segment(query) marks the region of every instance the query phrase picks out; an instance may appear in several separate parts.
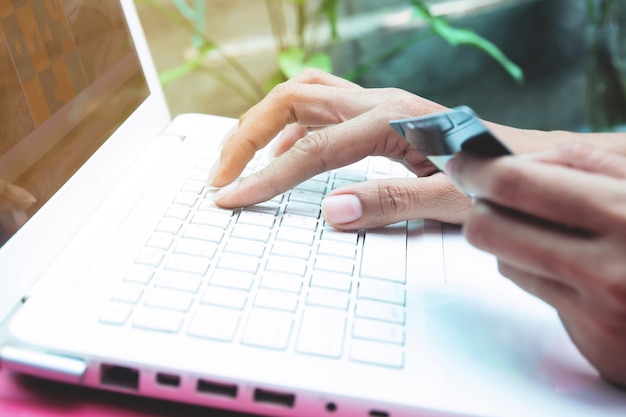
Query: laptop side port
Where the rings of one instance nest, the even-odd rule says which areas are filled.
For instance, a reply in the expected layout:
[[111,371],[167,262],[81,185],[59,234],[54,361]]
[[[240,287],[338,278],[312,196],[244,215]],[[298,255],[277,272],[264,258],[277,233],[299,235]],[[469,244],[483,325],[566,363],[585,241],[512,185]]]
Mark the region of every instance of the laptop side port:
[[158,385],[171,387],[176,388],[180,386],[181,378],[177,375],[161,373],[157,373],[156,376],[156,381]]
[[389,417],[389,413],[385,411],[376,410],[372,410],[369,412],[369,416],[372,417]]
[[254,390],[254,394],[253,398],[255,402],[259,403],[263,403],[276,405],[288,408],[292,408],[295,403],[295,395],[288,393],[284,393],[257,388]]
[[100,383],[103,385],[115,387],[137,391],[139,388],[139,370],[127,367],[107,364],[102,364],[100,368]]
[[237,385],[221,383],[200,379],[199,378],[196,389],[198,393],[210,394],[219,396],[232,398],[236,398],[238,389]]

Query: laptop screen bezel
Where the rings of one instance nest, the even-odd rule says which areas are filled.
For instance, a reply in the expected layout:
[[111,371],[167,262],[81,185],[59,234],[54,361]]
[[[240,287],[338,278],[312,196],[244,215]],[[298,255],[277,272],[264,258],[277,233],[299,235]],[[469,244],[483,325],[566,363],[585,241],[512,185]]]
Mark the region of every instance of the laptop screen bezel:
[[137,11],[132,0],[119,0],[138,56],[149,91],[148,96],[122,124],[70,179],[17,231],[0,249],[0,323],[4,320],[11,310],[27,297],[29,291],[36,283],[98,207],[129,167],[147,147],[155,136],[165,128],[171,119],[169,110]]

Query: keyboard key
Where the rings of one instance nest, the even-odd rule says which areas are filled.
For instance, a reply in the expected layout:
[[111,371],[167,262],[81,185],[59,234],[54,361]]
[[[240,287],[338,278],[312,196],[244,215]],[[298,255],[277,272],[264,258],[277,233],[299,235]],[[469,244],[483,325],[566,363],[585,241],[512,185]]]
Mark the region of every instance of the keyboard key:
[[272,246],[271,255],[284,256],[302,259],[307,261],[310,257],[311,251],[310,246],[295,243],[281,242],[277,242]]
[[323,198],[323,194],[316,192],[307,191],[300,189],[295,189],[290,192],[289,196],[288,201],[292,202],[296,202],[307,203],[315,205],[320,205]]
[[348,309],[349,301],[349,294],[344,292],[336,291],[328,289],[316,288],[310,288],[306,300],[307,305],[313,305],[338,309],[344,311]]
[[112,297],[112,300],[116,301],[129,303],[133,304],[138,302],[141,297],[143,293],[144,287],[141,285],[133,283],[122,283],[118,288]]
[[[200,202],[198,209],[201,211],[210,211],[219,213],[227,216],[232,217],[234,213],[234,209],[227,209],[216,206],[214,202],[211,198],[205,198]],[[210,190],[207,194],[208,195],[210,194]]]
[[154,288],[147,296],[145,303],[148,306],[180,311],[183,312],[188,311],[193,301],[193,295],[187,292],[158,288]]
[[233,229],[231,236],[238,238],[254,240],[262,242],[268,242],[270,235],[270,230],[266,228],[256,226],[241,224],[237,224]]
[[244,239],[236,238],[230,238],[226,243],[224,250],[226,252],[244,254],[261,258],[264,254],[266,245],[264,242],[248,240]]
[[400,345],[404,344],[405,337],[404,328],[402,325],[379,321],[366,319],[355,319],[354,321],[352,335],[354,338],[367,339],[371,340],[391,343]]
[[313,287],[320,287],[343,291],[346,292],[350,292],[352,285],[352,277],[348,275],[338,274],[326,271],[315,271],[311,279],[310,285]]
[[197,275],[174,271],[164,271],[159,276],[156,283],[157,287],[165,288],[195,293],[198,291],[203,280]]
[[246,207],[245,210],[250,211],[265,213],[273,216],[277,216],[280,206],[278,202],[270,200],[266,202],[251,206]]
[[178,204],[173,204],[168,208],[164,217],[168,217],[181,220],[185,220],[188,216],[190,212],[189,206]]
[[254,304],[257,307],[262,307],[284,311],[295,312],[299,301],[299,296],[296,294],[283,291],[279,291],[266,289],[260,289],[256,294]]
[[353,340],[351,344],[350,355],[350,359],[354,361],[367,363],[377,365],[381,365],[396,368],[402,368],[404,365],[404,351],[402,347],[395,345],[371,341],[357,340]]
[[252,310],[249,316],[243,333],[242,340],[243,344],[282,350],[287,348],[292,330],[293,322],[293,317],[291,313],[287,313],[271,310],[257,308]]
[[227,228],[231,220],[231,216],[226,213],[221,213],[213,211],[199,211],[194,214],[191,223],[194,224],[209,226],[213,226],[225,229]]
[[199,194],[203,191],[204,187],[204,182],[200,180],[195,179],[192,177],[193,178],[183,184],[182,190],[186,192],[192,192],[198,194]]
[[184,320],[184,315],[178,312],[154,308],[147,307],[138,312],[133,324],[134,327],[150,330],[161,331],[163,332],[174,333],[178,332],[182,325]]
[[201,275],[205,275],[210,265],[210,260],[207,258],[197,256],[181,254],[172,254],[168,259],[166,266],[166,269],[170,270],[174,270],[196,274]]
[[313,244],[315,236],[314,232],[304,229],[303,229],[285,227],[278,230],[276,236],[276,240],[296,243],[310,246]]
[[406,292],[404,286],[399,284],[364,278],[359,281],[358,287],[357,298],[362,299],[366,299],[382,301],[400,305],[405,305]]
[[306,260],[291,258],[273,257],[269,259],[268,258],[265,269],[268,271],[281,272],[288,273],[304,277],[307,269],[308,263]]
[[314,270],[322,270],[334,272],[347,275],[352,275],[354,271],[354,262],[348,259],[331,256],[324,256],[320,255],[315,259]]
[[337,358],[341,357],[343,350],[343,343],[345,334],[346,320],[346,315],[338,310],[315,308],[310,308],[303,313],[302,319],[296,345],[296,352],[323,356]]
[[314,218],[319,218],[321,213],[321,209],[319,205],[303,203],[295,202],[290,202],[285,208],[285,213],[290,214],[306,216]]
[[352,182],[361,182],[367,180],[367,176],[361,172],[348,170],[344,169],[339,169],[335,171],[335,182],[338,178],[340,180],[344,180]]
[[161,232],[173,234],[177,234],[180,230],[182,226],[182,221],[178,219],[170,218],[165,218],[161,220],[156,229],[156,231]]
[[240,319],[238,311],[223,308],[213,307],[200,307],[193,316],[188,329],[188,335],[224,341],[230,341],[234,338]]
[[262,288],[273,289],[290,292],[297,294],[300,293],[303,285],[303,281],[301,276],[267,272],[263,276],[260,282],[260,287]]
[[247,301],[248,293],[241,290],[215,286],[209,286],[206,290],[201,300],[201,303],[231,308],[241,310],[245,307]]
[[135,262],[139,264],[149,265],[155,267],[159,266],[163,258],[165,253],[163,250],[154,248],[144,248],[138,256]]
[[196,193],[190,192],[180,192],[176,197],[174,201],[174,203],[184,205],[191,207],[193,207],[197,201],[198,197]]
[[169,249],[174,240],[174,236],[168,233],[154,232],[146,244],[147,247],[150,247],[165,250]]
[[337,230],[329,226],[325,226],[323,230],[321,236],[321,240],[332,240],[342,242],[356,246],[358,239],[358,232],[342,231]]
[[190,173],[188,179],[189,177],[189,180],[197,182],[203,185],[205,184],[208,174],[208,170],[204,169],[193,169]]
[[253,274],[257,272],[260,263],[258,257],[229,253],[225,253],[218,259],[217,267],[221,269],[229,269]]
[[320,242],[317,253],[324,255],[329,255],[347,258],[351,260],[354,260],[356,256],[356,246],[350,243],[346,243],[328,240],[325,240]]
[[224,229],[216,227],[209,226],[195,225],[190,225],[183,231],[183,237],[188,238],[196,239],[205,240],[217,243],[220,243],[225,233]]
[[406,283],[406,222],[401,222],[400,224],[368,231],[364,238],[361,267],[361,276],[383,279],[400,283]]
[[316,231],[318,224],[318,219],[306,216],[302,216],[293,214],[285,214],[281,220],[281,226],[284,227],[300,228],[314,232]]
[[98,320],[102,323],[116,325],[123,325],[128,319],[132,311],[132,307],[128,304],[126,304],[115,302],[110,302],[105,308],[100,315]]
[[130,282],[135,282],[143,285],[147,285],[150,281],[154,273],[154,269],[150,267],[139,265],[134,265],[129,268],[126,274],[124,280]]
[[237,223],[244,224],[253,225],[262,227],[266,228],[270,228],[274,226],[275,221],[275,217],[274,215],[261,212],[257,212],[244,209],[239,216]]
[[325,194],[327,187],[326,183],[324,182],[313,180],[307,180],[294,187],[295,190],[300,190],[320,193]]
[[187,238],[182,238],[176,246],[174,253],[190,255],[193,255],[209,259],[213,259],[216,253],[218,248],[217,244],[213,242]]
[[396,323],[403,324],[405,320],[405,313],[403,308],[401,307],[386,303],[367,300],[361,300],[356,304],[355,317],[367,318]]
[[238,289],[249,291],[252,287],[254,280],[254,274],[246,274],[236,271],[218,269],[214,271],[213,275],[210,280],[210,285],[213,285]]

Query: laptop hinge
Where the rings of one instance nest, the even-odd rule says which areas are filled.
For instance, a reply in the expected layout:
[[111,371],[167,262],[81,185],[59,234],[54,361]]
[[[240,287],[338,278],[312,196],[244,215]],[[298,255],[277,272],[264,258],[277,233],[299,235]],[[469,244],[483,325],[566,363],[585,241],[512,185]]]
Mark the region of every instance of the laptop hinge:
[[79,359],[23,349],[11,346],[4,346],[0,351],[0,364],[2,369],[9,370],[47,379],[76,384],[80,382],[87,368],[85,361]]

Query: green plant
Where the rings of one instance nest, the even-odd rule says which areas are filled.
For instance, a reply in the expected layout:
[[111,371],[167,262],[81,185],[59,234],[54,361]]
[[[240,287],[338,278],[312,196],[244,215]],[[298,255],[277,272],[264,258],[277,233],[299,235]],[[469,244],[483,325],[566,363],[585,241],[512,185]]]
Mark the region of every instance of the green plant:
[[372,60],[359,66],[344,76],[352,81],[367,72],[374,65],[379,61],[395,54],[417,42],[423,41],[434,36],[438,36],[447,42],[450,46],[465,45],[477,48],[481,50],[498,62],[509,74],[515,80],[521,83],[524,78],[522,69],[513,62],[493,43],[473,31],[466,29],[454,27],[448,20],[442,17],[433,15],[425,1],[421,0],[409,0],[413,8],[413,18],[421,21],[427,26],[428,30],[424,31],[419,31],[412,37],[396,45],[390,47]]
[[586,98],[587,120],[589,129],[595,131],[608,131],[626,128],[626,89],[625,80],[626,74],[621,62],[626,58],[621,51],[620,44],[626,41],[620,34],[618,17],[619,7],[624,5],[614,0],[585,0],[588,17],[587,38],[587,51]]
[[[321,27],[328,26],[330,43],[340,39],[338,28],[338,10],[339,0],[264,0],[276,49],[277,63],[276,73],[268,80],[258,80],[235,58],[227,54],[224,49],[207,35],[204,24],[204,0],[172,0],[176,10],[166,7],[156,0],[135,0],[147,4],[190,33],[194,54],[181,65],[162,72],[159,77],[164,85],[195,71],[205,72],[222,82],[251,104],[257,102],[276,84],[292,77],[304,68],[313,67],[333,73],[333,65],[327,42],[319,39]],[[467,45],[478,48],[494,58],[516,81],[523,81],[523,74],[520,68],[512,62],[492,43],[472,31],[454,27],[444,17],[432,15],[426,0],[407,0],[413,9],[413,18],[423,21],[429,30],[418,30],[416,35],[397,45],[390,46],[376,57],[341,76],[353,80],[364,74],[380,61],[427,37],[438,36],[451,45]],[[228,66],[228,71],[217,71],[206,64],[208,54],[217,54]],[[193,8],[187,1],[195,1]],[[295,24],[289,24],[295,16]]]

